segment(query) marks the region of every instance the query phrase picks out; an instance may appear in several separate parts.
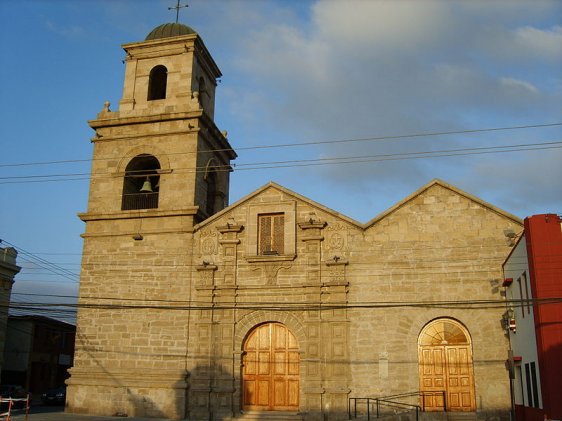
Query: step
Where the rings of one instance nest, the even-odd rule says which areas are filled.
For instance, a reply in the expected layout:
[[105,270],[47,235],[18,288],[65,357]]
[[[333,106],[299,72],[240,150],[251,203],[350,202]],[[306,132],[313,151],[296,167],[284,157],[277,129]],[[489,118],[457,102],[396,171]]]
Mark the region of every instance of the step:
[[474,421],[478,420],[476,412],[447,412],[447,420],[450,421]]
[[277,421],[302,421],[303,419],[302,415],[297,412],[285,411],[268,411],[248,410],[241,413],[233,419],[238,420],[254,420]]

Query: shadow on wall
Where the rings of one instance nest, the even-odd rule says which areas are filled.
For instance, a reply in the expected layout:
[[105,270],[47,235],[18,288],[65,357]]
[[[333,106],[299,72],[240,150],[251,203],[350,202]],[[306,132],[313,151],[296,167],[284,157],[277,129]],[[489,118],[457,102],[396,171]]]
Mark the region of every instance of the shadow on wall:
[[[562,420],[562,401],[560,398],[560,380],[562,377],[562,343],[558,343],[545,350],[543,357],[539,362],[541,381],[542,408],[538,408],[520,405],[516,405],[516,420],[522,421]],[[548,331],[549,337],[555,337],[562,338],[562,320],[542,324],[541,326]],[[524,398],[527,403],[532,399],[538,399],[533,395],[534,389],[530,389],[521,391],[525,394]],[[522,367],[524,377],[525,368]],[[521,401],[524,397],[519,397]]]
[[[236,364],[221,364],[199,365],[190,373],[188,389],[188,411],[185,419],[194,420],[217,421],[246,420],[266,420],[270,417],[260,417],[257,410],[250,411],[241,409],[243,404],[241,371],[240,362],[232,361]],[[319,395],[317,409],[304,410],[304,402],[300,401],[299,410],[288,410],[272,411],[264,407],[263,413],[272,416],[281,413],[289,414],[286,418],[282,416],[273,419],[282,420],[331,421],[348,420],[347,393],[343,401],[345,408],[336,409],[325,401],[328,395]],[[400,421],[415,421],[415,414],[411,417],[407,414],[401,414]],[[362,416],[356,419],[367,419]],[[233,377],[233,371],[238,371]]]
[[[65,407],[65,412],[119,417],[137,417],[182,419],[185,412],[185,381],[177,381],[172,387],[144,387],[140,385],[136,387],[125,384],[120,377],[104,366],[92,351],[94,348],[86,345],[81,348],[104,374],[104,384],[109,379],[112,384],[96,385],[92,380],[78,383],[73,382],[72,375],[67,383],[71,386],[67,392],[67,401]],[[77,332],[77,336],[84,344],[88,344],[88,339]],[[129,377],[127,384],[134,383]],[[92,395],[97,397],[92,403]],[[80,386],[86,386],[81,390]]]
[[[540,367],[542,379],[541,383],[541,387],[547,390],[542,390],[543,401],[543,405],[545,412],[545,418],[553,420],[562,420],[562,399],[560,399],[560,387],[562,376],[562,342],[547,349],[545,353],[543,363],[547,367]],[[560,321],[548,323],[549,334],[553,337],[557,337],[562,341],[562,319]]]

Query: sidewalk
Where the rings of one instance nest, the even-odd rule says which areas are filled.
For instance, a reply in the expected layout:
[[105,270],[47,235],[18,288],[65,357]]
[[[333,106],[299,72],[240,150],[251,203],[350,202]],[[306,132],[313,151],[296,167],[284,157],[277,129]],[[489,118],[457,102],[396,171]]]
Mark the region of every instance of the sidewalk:
[[[61,407],[60,411],[36,413],[30,413],[27,419],[30,421],[118,421],[122,420],[131,421],[171,421],[167,419],[157,418],[118,417],[111,417],[75,414],[64,413]],[[25,421],[25,413],[11,416],[11,421]]]

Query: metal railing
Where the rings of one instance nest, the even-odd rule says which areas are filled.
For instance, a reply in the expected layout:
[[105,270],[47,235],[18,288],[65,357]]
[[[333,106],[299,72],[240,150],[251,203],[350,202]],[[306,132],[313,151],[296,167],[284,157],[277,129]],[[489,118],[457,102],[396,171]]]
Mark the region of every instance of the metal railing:
[[[431,398],[433,402],[439,397],[442,401],[442,405],[430,405],[431,408],[442,408],[443,412],[447,412],[446,391],[437,391],[427,392],[418,391],[407,393],[394,395],[378,398],[373,398],[369,397],[363,398],[348,398],[348,413],[349,419],[355,419],[358,415],[366,415],[368,421],[372,418],[378,418],[389,415],[394,415],[398,413],[409,412],[415,411],[415,420],[419,421],[419,412],[425,412],[427,407],[426,403],[428,398]],[[401,400],[409,400],[414,397],[420,404],[401,402]]]
[[122,203],[122,210],[150,209],[158,208],[158,192],[146,193],[141,193],[123,194]]
[[[25,416],[25,420],[28,420],[29,411],[30,407],[30,396],[29,394],[24,398],[18,398],[4,397],[0,396],[0,419],[6,421],[10,421],[13,415],[19,413],[23,413]],[[22,404],[18,407],[16,406],[18,403]]]

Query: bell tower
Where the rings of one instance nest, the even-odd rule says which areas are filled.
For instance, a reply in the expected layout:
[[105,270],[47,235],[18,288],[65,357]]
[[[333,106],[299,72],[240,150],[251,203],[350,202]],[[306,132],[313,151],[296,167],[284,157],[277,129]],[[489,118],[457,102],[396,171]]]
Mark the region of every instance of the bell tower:
[[123,93],[117,111],[106,102],[95,120],[88,121],[95,133],[88,210],[78,215],[86,224],[81,274],[75,360],[68,383],[68,411],[104,415],[126,414],[132,416],[183,418],[188,374],[186,367],[187,337],[191,315],[187,305],[192,295],[191,275],[194,225],[225,208],[228,202],[230,162],[237,157],[226,137],[214,124],[215,90],[221,73],[198,34],[186,25],[172,23],[158,26],[143,41],[123,45],[125,70]]
[[230,161],[236,157],[225,136],[214,124],[215,91],[220,71],[197,33],[187,26],[175,23],[158,26],[141,42],[125,44],[125,76],[123,92],[118,111],[111,111],[107,102],[95,120],[88,122],[95,131],[93,164],[88,213],[108,212],[123,216],[125,211],[151,209],[155,212],[177,211],[181,209],[183,217],[190,213],[195,222],[203,220],[224,208],[227,204],[229,185]]

